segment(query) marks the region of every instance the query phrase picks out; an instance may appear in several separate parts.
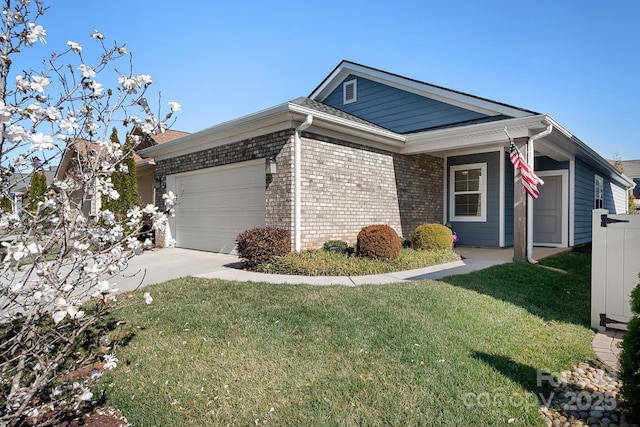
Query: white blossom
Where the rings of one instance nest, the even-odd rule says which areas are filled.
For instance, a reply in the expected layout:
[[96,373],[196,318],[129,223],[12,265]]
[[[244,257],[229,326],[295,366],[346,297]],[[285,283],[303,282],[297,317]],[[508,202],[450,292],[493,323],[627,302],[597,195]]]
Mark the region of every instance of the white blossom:
[[24,111],[24,113],[31,121],[36,122],[42,114],[42,109],[41,105],[37,102],[28,105]]
[[49,79],[43,76],[33,76],[33,80],[30,84],[30,88],[35,91],[43,94],[45,89],[50,83]]
[[142,212],[145,214],[154,214],[157,212],[158,208],[152,204],[148,204],[143,208]]
[[27,134],[22,126],[13,124],[9,126],[8,131],[5,132],[5,136],[12,142],[20,142],[29,140],[29,135]]
[[85,78],[92,78],[96,76],[96,73],[94,69],[84,64],[82,64],[77,68],[82,72],[82,76]]
[[152,78],[150,75],[144,74],[140,74],[137,78],[140,83],[146,85],[151,85],[153,82]]
[[105,361],[103,368],[105,370],[111,370],[117,367],[117,364],[118,360],[115,355],[104,355],[103,358]]
[[48,106],[44,112],[44,116],[49,120],[53,122],[58,120],[61,116],[61,114],[59,110],[52,106]]
[[68,315],[72,319],[79,319],[84,316],[84,312],[79,310],[78,307],[66,301],[66,299],[60,297],[55,299],[54,306],[54,311],[52,315],[53,320],[57,324],[61,321]]
[[76,121],[76,117],[71,115],[69,115],[61,120],[59,126],[61,131],[67,132],[68,133],[72,133],[79,128],[79,124]]
[[92,294],[92,297],[97,297],[101,296],[107,300],[115,301],[115,293],[119,291],[119,289],[114,287],[115,284],[110,283],[106,280],[102,281],[98,281],[95,287],[98,290]]
[[46,41],[44,38],[47,34],[45,29],[40,25],[36,25],[30,21],[29,26],[29,30],[26,34],[25,43],[29,45],[34,45],[39,39],[41,43],[46,45]]
[[99,40],[104,40],[104,36],[96,29],[90,36],[91,38]]
[[72,41],[68,41],[67,44],[68,45],[69,45],[72,51],[79,53],[82,51],[82,45],[78,43]]
[[120,46],[122,47],[118,47],[117,52],[118,50],[118,53],[122,55],[126,55],[127,53],[126,47],[124,46]]
[[101,97],[103,94],[103,89],[104,89],[102,84],[95,81],[91,81],[89,84],[89,87],[92,91],[92,97],[97,98]]
[[87,388],[83,388],[79,398],[82,401],[89,401],[92,399],[93,395],[93,393]]
[[33,151],[40,150],[50,150],[54,148],[53,139],[52,135],[44,135],[41,131],[36,134],[31,136],[32,149]]
[[144,300],[147,305],[151,304],[153,301],[153,299],[149,292],[145,292],[143,295]]
[[12,108],[9,106],[5,105],[3,101],[0,100],[0,123],[4,124],[9,122],[11,118],[12,112]]
[[169,208],[175,206],[177,202],[177,198],[175,194],[171,191],[166,192],[168,193],[163,194],[162,198],[163,198],[166,207]]
[[16,86],[19,92],[25,93],[29,90],[31,89],[31,83],[22,76],[23,75],[20,75],[16,76]]
[[181,110],[181,106],[179,103],[171,101],[171,102],[168,103],[171,111],[174,112],[179,111]]

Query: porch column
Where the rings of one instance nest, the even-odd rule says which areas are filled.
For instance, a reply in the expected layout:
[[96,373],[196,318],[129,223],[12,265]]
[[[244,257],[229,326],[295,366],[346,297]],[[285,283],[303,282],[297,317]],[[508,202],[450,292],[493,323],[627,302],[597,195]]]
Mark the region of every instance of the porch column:
[[[520,171],[514,169],[514,251],[513,262],[527,262],[527,195],[524,189]],[[521,153],[526,153],[527,149],[526,138],[517,138],[514,141]]]

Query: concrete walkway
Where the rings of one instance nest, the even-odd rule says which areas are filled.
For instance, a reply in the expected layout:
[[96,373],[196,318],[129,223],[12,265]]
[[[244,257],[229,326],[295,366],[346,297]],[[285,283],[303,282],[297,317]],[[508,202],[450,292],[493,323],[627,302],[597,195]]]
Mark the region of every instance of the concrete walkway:
[[[469,273],[496,265],[511,262],[513,257],[513,248],[480,248],[463,246],[455,249],[463,260],[441,265],[408,271],[366,276],[300,276],[264,274],[243,270],[242,265],[237,256],[176,248],[168,248],[149,251],[140,256],[132,258],[125,275],[113,279],[120,291],[131,291],[140,287],[162,282],[172,279],[188,276],[217,279],[280,284],[303,284],[325,286],[330,285],[357,286],[367,284],[385,284],[426,279],[439,279],[446,276]],[[608,331],[604,333],[596,333],[592,343],[592,348],[600,361],[615,370],[619,369],[618,359],[620,351],[619,343],[624,332]],[[538,260],[567,251],[567,249],[549,248],[534,248],[533,258]]]
[[[126,274],[113,280],[121,291],[130,291],[139,287],[157,283],[176,278],[188,276],[243,281],[294,284],[355,286],[366,284],[382,284],[429,279],[438,279],[451,275],[464,274],[496,265],[511,262],[513,255],[513,249],[505,248],[489,248],[459,247],[454,250],[463,257],[460,261],[414,270],[366,276],[304,276],[265,274],[243,270],[242,265],[237,256],[177,248],[170,248],[151,250],[131,259]],[[559,253],[567,249],[545,248],[534,248],[533,259],[539,259]]]

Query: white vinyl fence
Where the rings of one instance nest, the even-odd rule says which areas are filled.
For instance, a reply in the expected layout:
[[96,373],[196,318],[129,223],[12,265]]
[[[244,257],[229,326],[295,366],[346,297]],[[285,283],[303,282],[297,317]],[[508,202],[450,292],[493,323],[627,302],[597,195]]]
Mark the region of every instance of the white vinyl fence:
[[597,209],[592,212],[592,251],[591,306],[591,327],[600,331],[607,328],[626,329],[626,324],[632,316],[630,305],[630,293],[639,282],[640,262],[640,215],[609,215],[607,210]]

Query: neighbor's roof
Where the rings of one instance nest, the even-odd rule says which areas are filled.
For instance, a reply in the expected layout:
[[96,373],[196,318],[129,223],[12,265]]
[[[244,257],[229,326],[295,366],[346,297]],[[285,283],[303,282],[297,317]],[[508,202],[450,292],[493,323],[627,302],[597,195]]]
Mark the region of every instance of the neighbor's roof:
[[[640,178],[640,160],[620,160],[624,170],[624,174],[631,178],[636,178],[636,179]],[[616,160],[609,160],[610,163],[615,165]]]

